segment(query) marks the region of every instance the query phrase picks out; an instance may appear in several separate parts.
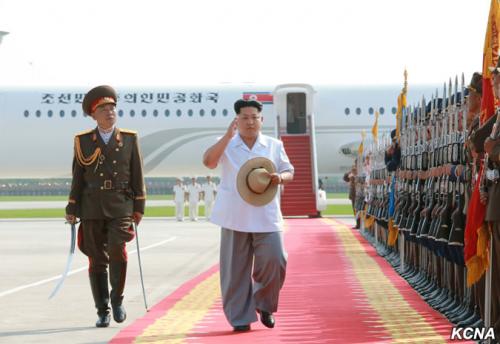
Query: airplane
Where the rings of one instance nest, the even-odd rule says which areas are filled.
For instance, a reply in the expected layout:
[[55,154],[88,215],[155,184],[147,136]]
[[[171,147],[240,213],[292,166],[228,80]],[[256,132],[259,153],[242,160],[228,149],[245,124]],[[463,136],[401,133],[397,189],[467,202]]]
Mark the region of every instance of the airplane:
[[[119,95],[117,107],[117,127],[138,130],[146,177],[201,176],[218,173],[204,167],[202,163],[203,152],[223,134],[234,115],[233,104],[237,99],[253,97],[263,103],[263,133],[276,136],[276,105],[273,101],[273,93],[277,86],[248,84],[236,85],[221,84],[212,86],[115,87]],[[71,164],[73,156],[73,138],[76,133],[95,127],[96,122],[82,113],[81,102],[87,89],[71,87],[13,88],[3,87],[0,91],[0,178],[65,178],[71,176]],[[361,131],[365,130],[369,138],[375,112],[379,111],[379,133],[386,136],[394,128],[397,98],[402,86],[334,86],[297,84],[314,91],[311,111],[314,117],[317,153],[317,168],[319,177],[338,175],[350,169],[361,138]],[[424,94],[430,95],[435,86],[417,86],[409,89],[408,99],[410,105]]]

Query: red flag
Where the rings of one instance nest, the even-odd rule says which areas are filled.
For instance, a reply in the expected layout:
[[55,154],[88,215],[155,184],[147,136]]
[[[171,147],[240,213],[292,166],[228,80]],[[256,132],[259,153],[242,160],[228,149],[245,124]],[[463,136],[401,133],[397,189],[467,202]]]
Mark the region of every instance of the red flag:
[[[467,285],[471,285],[479,280],[488,267],[489,233],[485,222],[486,206],[480,202],[480,189],[482,173],[484,167],[481,162],[478,181],[477,179],[467,211],[467,219],[465,231],[464,246],[464,256],[467,267]],[[490,10],[488,20],[483,53],[483,75],[481,111],[480,123],[483,123],[495,113],[495,100],[492,83],[492,77],[489,67],[496,66],[498,59],[499,35],[500,21],[499,0],[491,0]]]

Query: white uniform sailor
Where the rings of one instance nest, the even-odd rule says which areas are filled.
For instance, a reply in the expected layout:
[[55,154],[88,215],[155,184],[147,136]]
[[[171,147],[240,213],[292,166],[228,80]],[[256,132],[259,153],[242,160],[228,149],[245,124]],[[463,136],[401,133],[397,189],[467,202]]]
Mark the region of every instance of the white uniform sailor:
[[196,183],[196,179],[197,178],[193,177],[191,178],[192,182],[187,186],[187,193],[189,194],[188,198],[189,202],[189,216],[191,221],[197,221],[198,219],[198,209],[200,197],[201,188],[200,184]]
[[182,179],[178,178],[177,177],[176,184],[173,188],[174,195],[175,209],[176,217],[177,221],[183,221],[184,219],[184,212],[185,198],[186,188],[182,183]]
[[206,176],[207,181],[206,183],[202,185],[202,188],[205,206],[205,216],[207,220],[209,219],[212,211],[213,205],[215,200],[215,196],[217,191],[217,187],[215,183],[211,180],[211,176]]

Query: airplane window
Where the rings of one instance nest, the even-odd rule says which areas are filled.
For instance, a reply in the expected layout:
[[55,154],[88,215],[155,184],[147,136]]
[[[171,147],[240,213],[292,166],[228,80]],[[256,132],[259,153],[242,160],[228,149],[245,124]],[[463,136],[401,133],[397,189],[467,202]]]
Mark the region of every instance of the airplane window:
[[396,107],[392,107],[392,114],[396,114],[397,110]]
[[347,106],[344,111],[345,113],[345,115],[349,115],[350,114],[350,110]]
[[369,114],[372,115],[373,115],[374,111],[373,107],[370,107],[368,110]]
[[59,112],[60,116],[60,117],[64,117],[65,115],[65,114],[64,110],[60,110],[60,114]]
[[176,114],[179,118],[182,114],[182,112],[179,108],[176,112]]
[[76,110],[72,110],[71,112],[71,116],[74,117],[76,117],[77,113],[77,111]]
[[379,111],[382,116],[385,112],[385,111],[384,107],[380,107],[379,110]]
[[147,113],[147,111],[146,110],[142,110],[141,114],[142,114],[143,117],[146,117]]
[[130,110],[130,116],[133,117],[135,116],[135,111],[134,110]]
[[36,112],[36,117],[40,117],[41,116],[41,112],[42,111],[38,110]]
[[153,116],[156,117],[158,117],[158,113],[159,115],[158,110],[155,109],[153,112]]
[[24,112],[24,117],[29,117],[29,112],[30,111],[26,110]]
[[189,109],[191,110],[188,110],[188,116],[191,117],[193,116],[193,110]]
[[213,109],[211,110],[211,114],[213,117],[216,116],[216,111],[217,110]]
[[52,117],[53,115],[53,111],[51,110],[49,110],[47,114],[49,116],[47,117]]
[[124,113],[123,114],[123,110],[119,110],[118,112],[118,116],[121,117],[123,117]]
[[170,113],[170,110],[166,109],[164,113],[165,117],[169,117]]
[[205,110],[204,109],[200,109],[200,115],[202,118],[205,114]]
[[223,111],[223,116],[227,116],[228,115],[228,111],[229,110],[225,109]]
[[356,108],[356,114],[359,115],[361,114],[361,110],[358,106],[358,108]]

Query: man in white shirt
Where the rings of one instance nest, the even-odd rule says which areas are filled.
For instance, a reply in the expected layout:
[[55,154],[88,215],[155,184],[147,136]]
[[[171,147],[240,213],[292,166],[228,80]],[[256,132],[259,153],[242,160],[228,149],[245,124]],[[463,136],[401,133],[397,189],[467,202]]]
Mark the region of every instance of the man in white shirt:
[[198,219],[198,209],[200,197],[201,188],[200,184],[196,183],[196,177],[192,177],[191,179],[191,183],[187,186],[188,200],[189,204],[189,216],[191,221],[197,221]]
[[179,178],[176,179],[176,184],[173,189],[174,195],[175,208],[176,216],[177,221],[183,221],[184,219],[184,209],[185,199],[186,187],[182,184],[182,180]]
[[251,323],[257,321],[256,312],[260,314],[261,321],[266,327],[273,328],[275,323],[273,313],[277,311],[279,292],[284,282],[286,270],[286,253],[284,249],[282,235],[283,221],[279,201],[279,190],[269,203],[259,206],[252,205],[243,199],[237,188],[237,176],[240,169],[247,161],[258,157],[269,159],[277,172],[267,174],[269,188],[290,182],[293,178],[293,168],[284,150],[282,141],[261,134],[263,118],[261,114],[262,104],[254,100],[238,100],[234,105],[236,116],[229,126],[224,136],[204,153],[203,164],[212,170],[220,164],[222,168],[221,181],[218,187],[217,199],[210,219],[213,223],[221,226],[220,273],[223,306],[226,317],[235,331],[249,331]]
[[202,185],[202,189],[205,206],[205,216],[207,220],[210,218],[214,202],[217,189],[216,184],[211,180],[211,176],[206,176],[207,181],[206,183]]

